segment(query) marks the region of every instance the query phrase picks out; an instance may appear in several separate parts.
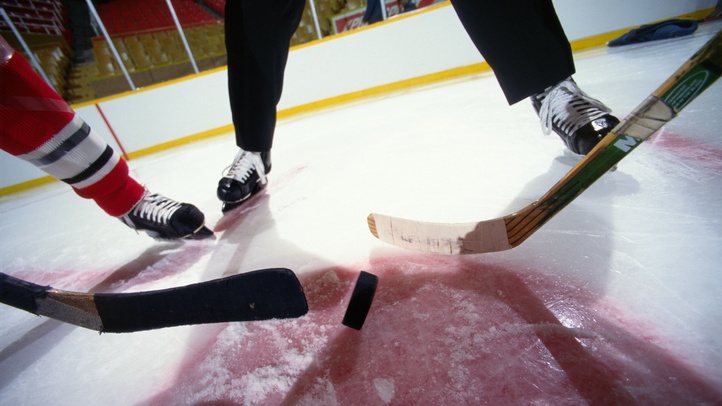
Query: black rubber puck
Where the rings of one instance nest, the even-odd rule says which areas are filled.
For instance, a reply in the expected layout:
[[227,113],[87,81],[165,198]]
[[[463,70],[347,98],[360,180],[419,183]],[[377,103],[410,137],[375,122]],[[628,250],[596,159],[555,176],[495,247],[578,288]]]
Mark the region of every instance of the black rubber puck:
[[378,277],[367,272],[361,271],[358,277],[345,314],[342,323],[344,325],[357,330],[361,329],[367,316],[374,298],[375,293],[378,282]]

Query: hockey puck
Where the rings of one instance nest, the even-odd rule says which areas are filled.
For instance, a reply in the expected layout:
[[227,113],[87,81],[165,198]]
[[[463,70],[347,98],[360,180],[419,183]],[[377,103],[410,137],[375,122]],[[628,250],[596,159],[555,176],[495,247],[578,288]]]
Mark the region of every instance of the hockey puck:
[[375,293],[378,282],[378,277],[367,272],[361,271],[358,277],[354,288],[345,314],[343,319],[342,324],[353,329],[360,330],[364,323],[369,311],[374,298]]

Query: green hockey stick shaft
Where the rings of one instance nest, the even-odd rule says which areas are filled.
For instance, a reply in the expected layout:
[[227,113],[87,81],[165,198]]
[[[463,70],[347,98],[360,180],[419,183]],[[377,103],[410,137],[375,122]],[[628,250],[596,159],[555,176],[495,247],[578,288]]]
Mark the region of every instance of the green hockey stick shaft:
[[506,250],[517,247],[644,141],[677,115],[680,111],[713,83],[722,73],[722,31],[718,33],[709,41],[603,139],[541,198],[515,213],[499,218],[477,222],[453,224],[424,222],[371,213],[367,219],[369,229],[373,235],[383,241],[400,247],[419,251],[453,255],[462,254],[474,254]]
[[718,79],[722,73],[722,32],[719,32],[709,41],[615,128],[586,156],[543,196],[533,204],[520,211],[505,218],[509,244],[513,247],[519,245],[602,176],[606,173],[644,141],[675,117],[678,113]]

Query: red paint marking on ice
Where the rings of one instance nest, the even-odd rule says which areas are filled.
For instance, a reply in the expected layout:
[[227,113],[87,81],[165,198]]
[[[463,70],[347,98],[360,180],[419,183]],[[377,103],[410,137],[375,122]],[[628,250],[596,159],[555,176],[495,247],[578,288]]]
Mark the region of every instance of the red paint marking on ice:
[[300,166],[291,169],[274,178],[269,177],[269,183],[267,187],[260,192],[250,198],[238,207],[225,213],[213,228],[214,232],[221,232],[239,223],[242,218],[246,216],[247,213],[251,212],[258,213],[257,206],[262,206],[267,208],[269,193],[282,188],[292,179],[297,175],[305,171],[308,166]]
[[[720,403],[722,394],[672,354],[660,347],[653,330],[569,280],[451,257],[425,256],[378,258],[358,269],[332,268],[300,275],[311,311],[300,319],[199,326],[191,348],[169,389],[149,401],[153,404],[223,404],[286,405],[481,404],[659,404]],[[366,323],[360,332],[340,325],[355,279],[361,269],[379,276],[379,286]]]
[[680,134],[671,133],[667,131],[659,133],[650,140],[652,145],[663,148],[682,158],[687,162],[695,162],[709,168],[717,170],[722,170],[722,150],[713,146],[703,143]]
[[180,274],[194,265],[202,257],[214,248],[213,240],[192,241],[180,242],[173,244],[160,244],[154,245],[142,253],[136,258],[116,269],[97,285],[93,287],[93,292],[123,292],[133,288],[137,290],[150,290],[155,288],[149,287],[143,287],[171,276]]
[[21,279],[40,285],[77,292],[107,293],[122,292],[164,279],[172,275],[176,275],[191,267],[204,255],[213,249],[213,244],[202,241],[180,243],[176,245],[160,244],[154,245],[129,262],[115,269],[98,268],[91,264],[84,268],[53,270],[26,270],[18,269],[5,272],[17,278]]
[[7,273],[17,278],[42,286],[50,286],[54,288],[79,292],[84,292],[96,285],[110,274],[113,270],[90,268],[80,270],[73,269],[33,271],[35,270],[14,270]]
[[217,233],[224,231],[239,223],[248,213],[258,211],[254,210],[259,206],[267,207],[268,194],[266,188],[251,197],[240,206],[226,212],[219,220],[213,228],[213,231]]

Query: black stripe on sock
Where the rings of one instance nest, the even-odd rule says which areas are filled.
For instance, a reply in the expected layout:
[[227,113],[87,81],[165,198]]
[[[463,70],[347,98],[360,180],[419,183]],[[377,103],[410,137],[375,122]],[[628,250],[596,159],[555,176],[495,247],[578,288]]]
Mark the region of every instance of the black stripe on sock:
[[79,129],[67,139],[60,144],[57,148],[46,155],[40,158],[30,161],[37,166],[43,166],[51,164],[59,160],[88,137],[90,130],[90,126],[84,122]]
[[110,145],[107,145],[106,148],[99,158],[94,162],[86,169],[77,175],[71,178],[62,179],[62,181],[71,185],[85,180],[89,178],[98,172],[110,159],[113,155],[114,151]]

